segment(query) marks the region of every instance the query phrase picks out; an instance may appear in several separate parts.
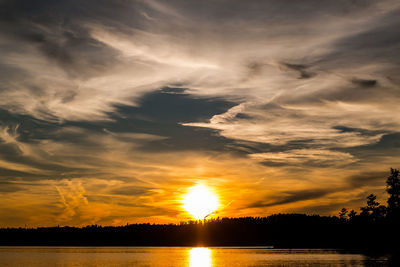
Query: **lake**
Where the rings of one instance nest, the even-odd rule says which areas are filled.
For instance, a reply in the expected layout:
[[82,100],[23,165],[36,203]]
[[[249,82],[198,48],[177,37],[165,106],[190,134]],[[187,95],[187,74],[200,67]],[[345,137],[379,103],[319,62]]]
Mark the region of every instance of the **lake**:
[[345,253],[339,250],[313,249],[274,249],[258,247],[214,247],[210,248],[166,247],[0,247],[0,266],[48,267],[52,266],[73,267],[83,266],[87,267],[96,266],[176,266],[200,267],[221,266],[225,267],[242,266],[390,266],[388,256],[374,257],[353,253]]

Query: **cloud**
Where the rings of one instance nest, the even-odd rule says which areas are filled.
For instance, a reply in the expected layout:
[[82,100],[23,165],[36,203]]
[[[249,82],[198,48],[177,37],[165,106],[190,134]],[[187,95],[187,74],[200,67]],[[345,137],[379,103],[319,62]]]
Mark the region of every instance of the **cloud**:
[[353,83],[356,85],[358,85],[362,87],[373,87],[377,85],[377,81],[375,80],[371,80],[357,79],[353,79],[352,82]]
[[[243,208],[261,196],[283,192],[283,196],[260,202],[264,212],[286,210],[318,210],[315,199],[327,198],[318,208],[326,212],[347,197],[359,200],[363,191],[355,193],[348,189],[364,184],[380,191],[379,181],[369,175],[399,164],[397,139],[400,131],[400,110],[398,36],[400,3],[395,0],[373,1],[322,0],[296,1],[283,0],[251,1],[114,1],[47,1],[7,0],[0,2],[0,168],[3,198],[11,199],[3,204],[1,214],[9,214],[8,206],[19,203],[17,215],[7,217],[10,224],[19,225],[25,213],[29,223],[40,224],[44,220],[75,224],[102,222],[117,224],[129,220],[153,219],[171,221],[182,214],[177,201],[181,188],[199,181],[208,181],[219,189],[230,205],[220,213],[250,215],[254,210]],[[326,183],[337,190],[331,193],[319,186],[314,192],[308,189]],[[298,183],[291,193],[285,189],[294,179]],[[47,214],[41,219],[34,213]],[[293,170],[299,175],[290,179]],[[52,193],[43,197],[43,191]]]
[[382,181],[388,176],[388,172],[361,172],[361,173],[353,175],[351,175],[348,179],[350,186],[350,187],[354,187],[373,186],[382,186]]
[[290,191],[285,192],[281,192],[282,196],[277,199],[273,200],[269,202],[258,201],[253,203],[249,206],[251,208],[255,208],[266,207],[285,204],[298,202],[301,201],[310,200],[320,198],[332,192],[332,191],[324,189],[319,189],[315,190],[316,189],[312,190]]
[[314,74],[307,71],[307,66],[299,64],[293,64],[286,63],[282,64],[282,67],[287,69],[297,71],[299,74],[299,78],[301,79],[305,79],[310,78],[314,76]]
[[335,151],[316,149],[297,149],[281,152],[276,152],[258,153],[250,154],[250,157],[259,161],[266,165],[277,165],[286,166],[290,165],[313,166],[337,166],[350,164],[355,162],[356,160],[351,154]]
[[130,196],[135,195],[144,195],[148,193],[149,192],[149,188],[134,186],[123,186],[112,190],[111,193],[119,195],[126,195]]
[[[220,130],[222,135],[228,138],[242,140],[280,145],[293,141],[303,141],[310,144],[318,144],[326,148],[335,147],[349,147],[378,142],[382,135],[381,131],[374,134],[365,135],[359,132],[344,132],[337,129],[338,125],[347,125],[365,127],[367,122],[358,124],[352,119],[358,116],[363,116],[366,107],[359,110],[357,106],[342,103],[338,103],[329,103],[323,104],[324,110],[320,106],[307,108],[291,106],[286,107],[274,104],[258,105],[244,104],[235,107],[223,114],[213,116],[208,123],[185,123],[186,126],[207,127]],[[235,118],[238,113],[247,115],[247,119]],[[383,128],[371,126],[366,129],[377,130],[383,130]],[[345,113],[353,115],[349,121]],[[376,123],[371,120],[371,124]]]
[[[342,1],[333,4],[328,1],[314,1],[310,6],[284,1],[266,1],[243,4],[238,1],[230,2],[230,9],[226,11],[224,4],[207,2],[201,4],[176,1],[165,4],[155,1],[134,1],[127,3],[123,1],[103,2],[99,4],[89,1],[84,4],[64,1],[31,4],[27,1],[2,1],[3,10],[7,10],[1,24],[3,29],[2,42],[4,49],[2,55],[3,68],[9,68],[13,75],[18,75],[18,82],[9,80],[3,86],[2,99],[13,99],[0,105],[15,112],[32,114],[39,118],[59,120],[103,120],[107,118],[105,113],[114,111],[113,104],[133,104],[135,99],[144,93],[167,84],[182,82],[195,94],[247,98],[263,98],[268,95],[267,100],[298,86],[297,78],[280,71],[278,66],[297,71],[302,78],[311,78],[316,70],[331,71],[324,60],[335,52],[335,48],[348,49],[347,46],[334,44],[376,28],[391,26],[390,21],[381,22],[397,5],[392,1],[377,3],[370,1],[357,1],[353,3]],[[263,66],[256,79],[246,80],[243,63],[256,58],[261,58],[263,63],[255,63],[248,66]],[[246,30],[237,35],[237,25]],[[312,66],[312,70],[306,70],[304,66]]]

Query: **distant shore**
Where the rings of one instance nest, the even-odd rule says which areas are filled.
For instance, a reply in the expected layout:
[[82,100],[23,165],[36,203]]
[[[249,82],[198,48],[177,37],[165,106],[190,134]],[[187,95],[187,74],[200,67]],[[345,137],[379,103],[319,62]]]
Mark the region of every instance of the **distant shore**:
[[258,246],[280,248],[322,248],[345,249],[358,249],[376,251],[391,251],[399,249],[400,232],[398,225],[383,221],[352,221],[334,216],[326,216],[295,214],[278,214],[265,217],[252,217],[212,219],[201,221],[193,221],[177,224],[131,224],[123,226],[104,226],[94,225],[83,227],[55,227],[33,228],[0,228],[0,246],[6,246]]

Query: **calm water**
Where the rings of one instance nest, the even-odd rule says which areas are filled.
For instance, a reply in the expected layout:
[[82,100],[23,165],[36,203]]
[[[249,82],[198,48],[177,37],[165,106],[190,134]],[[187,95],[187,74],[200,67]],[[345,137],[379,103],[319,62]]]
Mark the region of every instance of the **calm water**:
[[48,267],[53,266],[73,267],[82,266],[88,267],[95,266],[174,266],[204,267],[217,266],[229,267],[238,266],[389,266],[388,257],[373,258],[360,254],[343,253],[337,250],[299,250],[256,248],[231,248],[223,247],[217,248],[155,247],[0,247],[0,266]]

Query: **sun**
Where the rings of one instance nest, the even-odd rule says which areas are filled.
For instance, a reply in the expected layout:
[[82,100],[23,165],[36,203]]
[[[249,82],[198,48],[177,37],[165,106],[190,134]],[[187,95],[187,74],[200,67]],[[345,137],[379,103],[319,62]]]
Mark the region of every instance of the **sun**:
[[217,196],[212,190],[205,186],[200,184],[189,189],[183,200],[183,208],[191,215],[197,220],[202,219],[216,211],[219,207],[219,201]]

